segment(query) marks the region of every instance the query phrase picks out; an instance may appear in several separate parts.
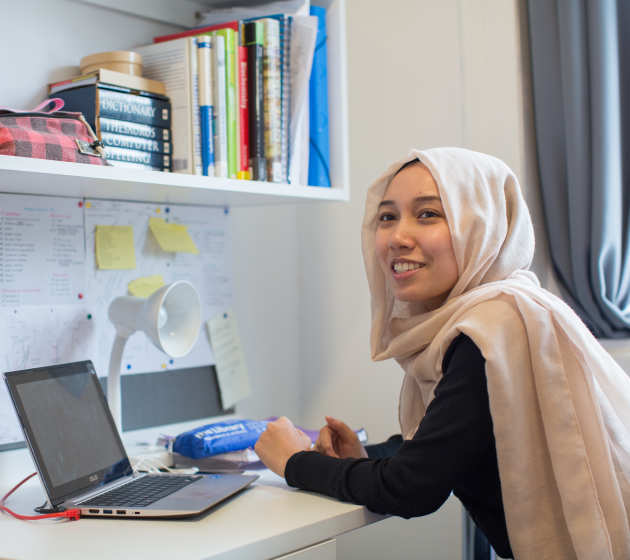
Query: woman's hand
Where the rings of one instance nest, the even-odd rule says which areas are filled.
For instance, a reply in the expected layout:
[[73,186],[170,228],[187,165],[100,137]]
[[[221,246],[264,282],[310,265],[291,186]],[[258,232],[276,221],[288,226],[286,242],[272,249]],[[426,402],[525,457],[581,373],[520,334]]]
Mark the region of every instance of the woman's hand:
[[360,442],[355,432],[343,422],[332,417],[325,417],[327,424],[320,430],[318,439],[315,445],[315,450],[321,453],[332,457],[341,458],[367,458],[367,452]]
[[281,417],[276,420],[268,423],[266,430],[261,434],[255,446],[255,451],[263,463],[271,470],[280,476],[284,477],[285,468],[288,461],[291,456],[299,451],[310,450],[312,442],[306,434],[294,426],[292,422],[286,417]]

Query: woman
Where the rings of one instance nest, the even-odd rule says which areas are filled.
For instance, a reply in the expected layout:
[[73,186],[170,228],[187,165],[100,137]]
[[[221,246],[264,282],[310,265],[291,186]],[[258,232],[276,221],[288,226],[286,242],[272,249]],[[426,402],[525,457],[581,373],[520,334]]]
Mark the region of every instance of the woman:
[[453,490],[500,556],[522,558],[630,558],[630,380],[566,304],[542,288],[529,268],[534,251],[533,227],[517,181],[510,169],[496,158],[462,149],[448,148],[413,152],[392,166],[368,191],[363,231],[363,252],[372,299],[371,355],[377,360],[395,357],[406,373],[401,390],[399,412],[403,440],[363,449],[345,424],[328,418],[313,452],[306,438],[285,418],[269,425],[255,448],[263,462],[293,485],[365,505],[374,511],[405,516],[423,515],[437,509]]

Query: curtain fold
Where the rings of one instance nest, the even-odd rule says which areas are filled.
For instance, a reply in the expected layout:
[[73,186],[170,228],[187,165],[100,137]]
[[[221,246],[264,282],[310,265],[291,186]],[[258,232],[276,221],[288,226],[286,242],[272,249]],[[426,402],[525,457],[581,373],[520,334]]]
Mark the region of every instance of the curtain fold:
[[630,123],[626,106],[630,105],[630,44],[624,33],[630,23],[630,3],[626,0],[528,0],[528,8],[536,136],[543,205],[552,261],[565,298],[596,336],[603,338],[630,337],[630,232],[629,223],[630,185],[627,166],[622,164],[629,156]]

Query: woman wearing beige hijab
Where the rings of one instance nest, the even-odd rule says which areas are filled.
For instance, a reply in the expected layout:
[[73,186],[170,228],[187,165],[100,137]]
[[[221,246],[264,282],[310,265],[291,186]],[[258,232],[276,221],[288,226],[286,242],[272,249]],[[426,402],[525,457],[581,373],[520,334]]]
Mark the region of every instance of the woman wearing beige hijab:
[[415,151],[390,167],[368,190],[362,237],[364,258],[372,300],[371,352],[375,361],[394,357],[406,372],[398,405],[402,438],[363,448],[348,426],[329,417],[313,451],[306,437],[285,418],[269,425],[255,449],[267,466],[287,479],[288,484],[368,506],[372,511],[409,517],[431,513],[453,493],[459,498],[500,556],[524,559],[630,559],[630,380],[567,305],[542,288],[529,268],[535,247],[531,220],[514,173],[502,162],[492,156],[455,148]]

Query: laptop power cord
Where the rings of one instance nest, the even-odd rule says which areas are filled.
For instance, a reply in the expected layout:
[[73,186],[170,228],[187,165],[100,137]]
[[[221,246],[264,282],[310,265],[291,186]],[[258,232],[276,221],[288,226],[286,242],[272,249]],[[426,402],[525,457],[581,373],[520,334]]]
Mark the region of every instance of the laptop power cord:
[[[25,520],[36,520],[50,518],[57,518],[64,517],[73,520],[78,520],[80,517],[80,510],[75,508],[66,510],[58,509],[50,513],[46,513],[38,515],[25,515],[19,514],[6,507],[5,502],[11,494],[12,494],[22,485],[37,474],[35,471],[25,478],[4,495],[0,501],[0,511],[3,511],[18,519]],[[37,510],[41,510],[41,508],[37,508]]]

